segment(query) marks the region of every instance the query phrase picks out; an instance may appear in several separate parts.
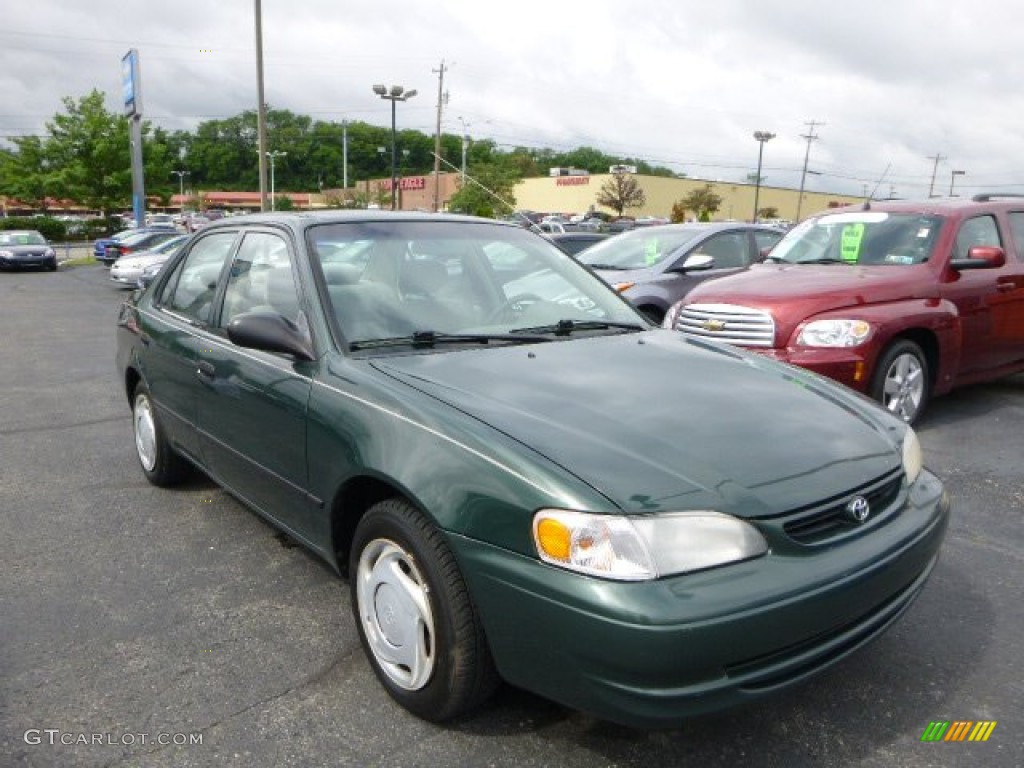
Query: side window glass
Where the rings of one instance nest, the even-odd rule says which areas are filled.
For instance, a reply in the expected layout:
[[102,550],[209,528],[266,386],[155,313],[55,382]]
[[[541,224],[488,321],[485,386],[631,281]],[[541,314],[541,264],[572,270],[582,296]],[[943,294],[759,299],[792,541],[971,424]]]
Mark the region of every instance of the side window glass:
[[955,258],[967,258],[969,249],[975,246],[1002,246],[998,229],[994,217],[986,215],[972,218],[967,220],[963,223],[957,236]]
[[1012,235],[1016,248],[1016,255],[1019,260],[1024,261],[1024,212],[1010,212],[1009,218]]
[[219,325],[224,328],[239,314],[254,311],[276,312],[303,329],[307,327],[305,315],[300,308],[299,295],[293,274],[286,241],[273,233],[253,232],[245,235],[232,263],[225,292],[223,308]]
[[224,232],[206,236],[196,242],[179,268],[179,273],[172,276],[165,294],[165,307],[179,314],[184,315],[204,324],[209,322],[211,310],[216,293],[218,279],[236,236],[236,232]]
[[713,269],[741,268],[749,263],[747,252],[748,248],[748,241],[746,233],[726,233],[711,237],[698,247],[694,253],[711,256],[714,260]]
[[777,242],[781,239],[782,235],[769,232],[758,231],[754,233],[755,242],[759,253],[764,250],[773,248]]

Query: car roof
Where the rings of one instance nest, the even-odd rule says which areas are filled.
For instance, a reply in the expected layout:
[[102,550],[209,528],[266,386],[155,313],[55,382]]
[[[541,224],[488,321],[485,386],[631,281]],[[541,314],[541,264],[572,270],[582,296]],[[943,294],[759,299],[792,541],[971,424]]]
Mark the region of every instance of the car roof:
[[340,223],[377,222],[424,222],[478,224],[484,224],[514,228],[522,228],[518,224],[494,219],[455,214],[415,212],[397,212],[368,209],[351,211],[330,210],[322,211],[263,212],[219,219],[204,227],[202,232],[206,233],[222,229],[230,229],[242,225],[260,225],[286,227],[298,232],[313,226]]
[[815,215],[824,215],[832,213],[870,210],[883,212],[933,214],[948,216],[969,214],[975,212],[1009,209],[1024,209],[1024,196],[1016,195],[979,194],[969,198],[949,197],[913,200],[879,200],[822,211]]

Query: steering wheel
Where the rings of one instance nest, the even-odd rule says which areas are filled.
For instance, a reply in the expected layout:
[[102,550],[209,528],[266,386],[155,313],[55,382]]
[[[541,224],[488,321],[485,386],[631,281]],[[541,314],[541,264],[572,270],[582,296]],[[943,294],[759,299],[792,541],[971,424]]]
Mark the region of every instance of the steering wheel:
[[486,322],[489,323],[496,321],[510,311],[518,314],[526,309],[527,305],[530,305],[546,301],[544,298],[535,293],[527,292],[523,292],[509,297],[488,315]]

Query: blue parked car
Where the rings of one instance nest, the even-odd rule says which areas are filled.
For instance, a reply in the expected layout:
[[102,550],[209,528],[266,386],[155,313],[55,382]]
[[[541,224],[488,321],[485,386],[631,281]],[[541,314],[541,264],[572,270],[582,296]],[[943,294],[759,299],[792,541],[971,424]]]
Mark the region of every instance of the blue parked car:
[[123,230],[108,238],[100,238],[94,241],[94,256],[96,260],[108,263],[105,254],[108,245],[114,245],[118,244],[126,238],[140,233],[153,232],[178,232],[173,226],[165,225],[129,229]]

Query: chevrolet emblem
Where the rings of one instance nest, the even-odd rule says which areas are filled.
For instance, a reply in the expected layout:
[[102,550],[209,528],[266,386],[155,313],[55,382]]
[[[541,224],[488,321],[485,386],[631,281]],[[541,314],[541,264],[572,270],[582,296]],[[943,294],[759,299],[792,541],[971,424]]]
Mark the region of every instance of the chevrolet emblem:
[[701,326],[704,330],[711,332],[719,332],[725,329],[726,325],[725,321],[709,319],[703,322]]

